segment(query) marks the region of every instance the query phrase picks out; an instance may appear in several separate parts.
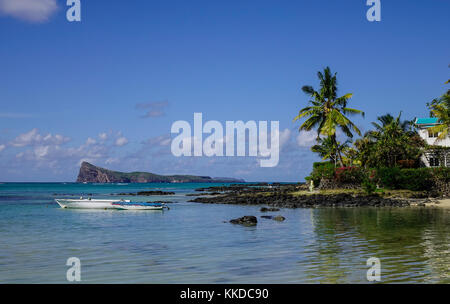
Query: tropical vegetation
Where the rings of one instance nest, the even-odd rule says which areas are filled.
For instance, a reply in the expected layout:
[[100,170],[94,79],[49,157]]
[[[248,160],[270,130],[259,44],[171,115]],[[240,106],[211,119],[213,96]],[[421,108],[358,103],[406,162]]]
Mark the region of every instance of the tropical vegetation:
[[[450,181],[450,168],[420,168],[422,164],[420,158],[424,151],[434,147],[428,145],[420,136],[415,128],[413,121],[403,120],[401,111],[396,117],[388,113],[377,117],[376,121],[371,123],[373,128],[362,135],[360,129],[350,120],[349,116],[360,115],[364,117],[364,112],[347,106],[353,94],[349,93],[338,97],[337,74],[332,72],[328,66],[323,71],[317,73],[321,85],[317,91],[311,86],[303,86],[301,90],[309,96],[308,105],[300,110],[293,122],[304,119],[298,131],[309,131],[313,130],[317,131],[316,144],[310,148],[322,158],[322,162],[314,163],[312,172],[307,179],[313,182],[317,186],[322,179],[332,179],[339,183],[348,183],[359,184],[368,194],[372,193],[379,187],[390,189],[406,189],[415,191],[430,190],[431,181],[436,179]],[[429,130],[438,133],[437,141],[441,140],[450,135],[450,89],[444,95],[427,104],[431,116],[438,118],[439,124]],[[353,142],[354,134],[360,137]]]
[[355,141],[355,146],[357,150],[357,157],[363,167],[369,168],[384,167],[418,167],[420,157],[426,144],[413,127],[412,121],[401,121],[401,112],[396,118],[390,114],[386,114],[377,118],[378,122],[373,122],[374,130],[368,131],[362,138]]
[[[445,138],[449,135],[450,127],[450,89],[439,98],[435,99],[430,103],[427,104],[430,111],[430,116],[438,118],[440,124],[434,127],[430,128],[431,132],[439,133],[437,140],[441,140]],[[448,84],[450,80],[445,83]]]
[[337,78],[337,74],[331,72],[330,68],[326,67],[323,72],[319,71],[318,76],[320,83],[320,88],[317,92],[312,86],[303,86],[301,90],[310,97],[309,105],[300,110],[298,115],[294,119],[294,121],[307,118],[299,128],[299,130],[309,131],[317,127],[317,136],[318,140],[322,136],[326,138],[329,151],[326,155],[332,156],[338,161],[341,166],[345,166],[342,154],[342,147],[337,140],[336,131],[340,130],[350,138],[354,137],[352,131],[361,136],[361,130],[346,116],[358,114],[364,116],[364,112],[346,106],[352,96],[351,92],[338,98]]

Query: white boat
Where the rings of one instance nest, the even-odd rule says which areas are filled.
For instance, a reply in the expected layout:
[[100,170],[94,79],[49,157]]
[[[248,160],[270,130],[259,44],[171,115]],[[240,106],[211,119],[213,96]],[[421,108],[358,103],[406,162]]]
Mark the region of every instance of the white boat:
[[131,201],[129,200],[125,200],[97,199],[90,199],[92,198],[84,199],[82,197],[79,199],[55,199],[61,208],[84,209],[119,209],[112,203],[122,202],[126,203]]

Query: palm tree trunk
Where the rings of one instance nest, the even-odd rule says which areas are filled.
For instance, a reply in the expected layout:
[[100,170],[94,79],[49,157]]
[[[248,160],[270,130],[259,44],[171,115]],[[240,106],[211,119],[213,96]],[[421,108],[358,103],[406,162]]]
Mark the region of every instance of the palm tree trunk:
[[341,167],[344,167],[343,161],[342,157],[341,152],[339,149],[339,147],[336,139],[336,135],[334,133],[331,137],[332,141],[335,146],[336,152],[339,158],[339,162]]

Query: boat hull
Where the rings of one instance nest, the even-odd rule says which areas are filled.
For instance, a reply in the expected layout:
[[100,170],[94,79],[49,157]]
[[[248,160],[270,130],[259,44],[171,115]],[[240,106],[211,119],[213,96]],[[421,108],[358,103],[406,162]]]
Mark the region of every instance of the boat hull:
[[[97,200],[93,199],[91,200],[85,199],[85,200],[63,199],[55,199],[55,200],[59,205],[61,208],[76,209],[117,209],[113,204],[113,203],[118,202],[120,202],[120,200]],[[127,200],[123,202],[129,202],[129,200]]]
[[159,203],[142,203],[122,202],[114,202],[116,203],[112,203],[112,205],[121,210],[162,210],[166,207],[163,204]]

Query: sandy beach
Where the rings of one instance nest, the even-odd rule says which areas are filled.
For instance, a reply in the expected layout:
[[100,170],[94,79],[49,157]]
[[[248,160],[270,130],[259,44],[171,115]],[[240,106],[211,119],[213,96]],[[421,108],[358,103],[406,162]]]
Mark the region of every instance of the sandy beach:
[[425,204],[428,206],[433,206],[446,208],[450,208],[450,198],[446,198],[448,199],[443,199],[433,200],[432,202],[428,203]]

